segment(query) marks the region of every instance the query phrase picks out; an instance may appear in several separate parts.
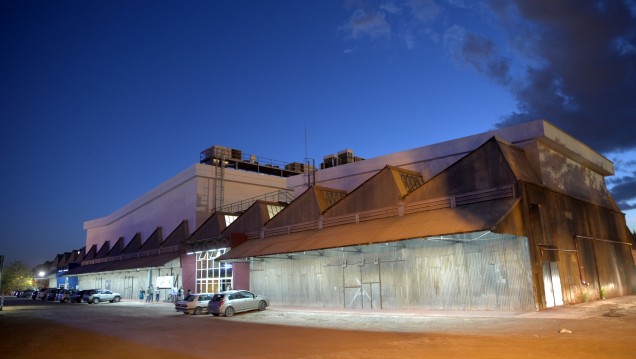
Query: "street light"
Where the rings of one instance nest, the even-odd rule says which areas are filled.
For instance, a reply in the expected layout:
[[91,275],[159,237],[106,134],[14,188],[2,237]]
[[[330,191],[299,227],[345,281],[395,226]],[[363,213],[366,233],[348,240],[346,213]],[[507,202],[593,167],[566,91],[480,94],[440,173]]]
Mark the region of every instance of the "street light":
[[45,278],[46,272],[42,271],[40,271],[36,274],[39,275],[34,279],[36,280],[36,284],[39,288],[43,287],[42,283]]

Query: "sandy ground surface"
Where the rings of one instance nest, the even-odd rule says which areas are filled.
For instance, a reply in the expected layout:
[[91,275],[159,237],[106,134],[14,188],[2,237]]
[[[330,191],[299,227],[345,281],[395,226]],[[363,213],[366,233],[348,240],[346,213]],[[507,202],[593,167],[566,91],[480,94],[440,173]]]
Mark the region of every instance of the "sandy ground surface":
[[129,302],[92,305],[37,302],[24,299],[7,298],[0,316],[0,358],[229,358],[384,358],[388,357],[441,358],[636,358],[636,295],[577,305],[560,307],[532,313],[488,312],[312,310],[272,306],[266,311],[237,314],[232,318],[184,315],[174,312],[172,304]]

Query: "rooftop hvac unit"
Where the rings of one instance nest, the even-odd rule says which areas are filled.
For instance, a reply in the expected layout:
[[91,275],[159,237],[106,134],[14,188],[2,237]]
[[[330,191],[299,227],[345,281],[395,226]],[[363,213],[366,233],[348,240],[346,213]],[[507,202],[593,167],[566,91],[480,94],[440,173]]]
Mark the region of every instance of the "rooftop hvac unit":
[[323,157],[323,166],[320,166],[323,168],[327,168],[334,167],[338,165],[338,158],[336,155],[332,154],[331,154]]
[[231,149],[231,158],[234,159],[241,160],[242,158],[242,150],[235,149]]
[[230,158],[233,150],[227,147],[219,146],[215,145],[210,148],[212,153],[212,157],[219,158]]
[[304,172],[304,163],[294,162],[293,163],[289,163],[285,165],[285,170],[301,173]]
[[338,156],[339,164],[345,164],[354,162],[354,158],[353,151],[351,150],[346,149],[339,152],[338,151]]

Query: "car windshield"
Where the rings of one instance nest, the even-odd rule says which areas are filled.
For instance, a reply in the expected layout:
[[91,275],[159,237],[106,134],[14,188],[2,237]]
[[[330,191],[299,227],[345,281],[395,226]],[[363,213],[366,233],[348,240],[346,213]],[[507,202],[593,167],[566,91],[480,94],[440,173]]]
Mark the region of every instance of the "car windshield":
[[188,302],[192,302],[198,297],[195,295],[191,295],[193,294],[189,295],[183,300]]
[[224,296],[224,294],[216,294],[212,297],[211,301],[214,302],[218,302],[222,301],[222,300]]

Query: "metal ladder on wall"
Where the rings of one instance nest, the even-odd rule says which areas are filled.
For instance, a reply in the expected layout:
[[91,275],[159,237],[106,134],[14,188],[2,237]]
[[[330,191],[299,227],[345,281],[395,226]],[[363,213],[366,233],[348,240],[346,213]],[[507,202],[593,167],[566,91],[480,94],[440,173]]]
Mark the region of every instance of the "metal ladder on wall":
[[215,205],[214,212],[222,208],[224,204],[224,180],[226,157],[222,156],[219,161],[216,167],[215,180]]

